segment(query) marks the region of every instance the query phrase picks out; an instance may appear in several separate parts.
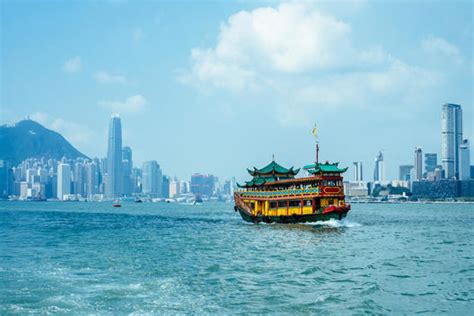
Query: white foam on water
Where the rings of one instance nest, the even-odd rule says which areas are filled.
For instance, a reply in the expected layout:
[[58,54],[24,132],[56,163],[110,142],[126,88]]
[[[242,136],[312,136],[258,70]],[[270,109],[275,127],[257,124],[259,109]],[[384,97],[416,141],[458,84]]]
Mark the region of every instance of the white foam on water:
[[325,301],[326,301],[329,296],[327,295],[320,295],[316,298],[315,302],[321,303]]
[[344,227],[352,228],[353,227],[358,227],[362,226],[361,224],[353,222],[348,221],[350,220],[345,219],[341,220],[331,219],[330,220],[324,221],[310,222],[304,223],[304,225],[317,226],[326,226],[335,228]]

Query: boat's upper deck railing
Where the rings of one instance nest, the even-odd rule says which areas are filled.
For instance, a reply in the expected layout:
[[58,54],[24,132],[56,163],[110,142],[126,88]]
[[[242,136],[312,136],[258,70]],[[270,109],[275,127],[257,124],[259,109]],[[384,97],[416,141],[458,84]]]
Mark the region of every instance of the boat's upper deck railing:
[[343,194],[342,182],[341,185],[335,185],[313,186],[311,185],[299,188],[279,188],[275,190],[268,190],[268,188],[264,188],[262,187],[250,189],[239,190],[236,192],[243,197],[266,198],[294,197],[315,196],[326,196],[339,195]]

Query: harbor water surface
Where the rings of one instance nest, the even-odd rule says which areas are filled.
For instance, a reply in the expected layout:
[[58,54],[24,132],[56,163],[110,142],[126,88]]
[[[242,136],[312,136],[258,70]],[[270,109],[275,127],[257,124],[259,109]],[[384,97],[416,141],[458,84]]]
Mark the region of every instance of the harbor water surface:
[[247,224],[233,210],[233,205],[225,203],[205,203],[201,205],[188,205],[157,203],[123,203],[122,208],[112,208],[110,203],[1,202],[0,207],[0,314],[52,313],[69,314],[145,314],[246,314],[250,313],[307,314],[411,314],[415,313],[468,315],[474,310],[474,204],[355,204],[346,220],[320,223],[287,225]]

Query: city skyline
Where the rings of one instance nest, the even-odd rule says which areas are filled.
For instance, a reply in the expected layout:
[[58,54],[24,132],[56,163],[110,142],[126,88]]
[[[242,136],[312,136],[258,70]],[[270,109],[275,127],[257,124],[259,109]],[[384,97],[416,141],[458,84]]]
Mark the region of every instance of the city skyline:
[[[119,113],[123,121],[123,144],[132,147],[136,166],[155,159],[170,175],[185,178],[196,172],[212,173],[226,179],[234,175],[240,179],[245,178],[245,168],[268,163],[273,155],[284,165],[304,166],[315,158],[311,127],[318,122],[322,160],[340,161],[344,166],[351,166],[353,161],[362,161],[366,178],[370,180],[376,152],[383,151],[385,179],[397,179],[399,164],[413,164],[412,147],[421,146],[424,152],[437,153],[441,160],[439,108],[444,103],[461,104],[464,117],[464,138],[472,140],[472,43],[470,3],[418,3],[408,7],[395,3],[327,4],[269,4],[264,2],[215,4],[189,4],[189,11],[174,3],[77,3],[56,5],[45,3],[2,3],[2,36],[5,49],[2,59],[1,123],[13,123],[28,115],[64,135],[75,146],[89,156],[106,157],[107,121],[113,113]],[[307,35],[308,51],[299,45],[301,55],[279,55],[278,47],[289,48],[302,43],[296,40],[296,28],[288,27],[288,33],[277,37],[276,48],[267,41],[274,33],[244,28],[250,21],[272,26],[271,15],[278,22],[303,22],[312,27]],[[30,29],[21,24],[26,18],[37,27]],[[340,46],[334,46],[326,37],[338,38]],[[104,23],[112,23],[112,28],[97,28]],[[350,55],[333,54],[342,48]],[[431,16],[425,21],[422,13],[428,11]],[[256,38],[260,39],[261,46],[253,43]],[[240,41],[252,43],[244,47]],[[234,50],[239,56],[228,55]]]

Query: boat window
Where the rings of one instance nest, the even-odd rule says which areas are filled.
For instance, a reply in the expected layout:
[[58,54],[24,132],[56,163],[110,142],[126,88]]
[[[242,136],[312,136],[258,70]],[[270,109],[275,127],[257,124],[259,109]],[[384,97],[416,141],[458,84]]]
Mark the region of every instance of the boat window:
[[311,206],[312,205],[311,200],[306,200],[304,201],[305,205],[306,206]]
[[292,207],[300,207],[300,201],[298,200],[292,200],[290,201],[289,202],[289,206]]
[[278,207],[281,208],[286,208],[287,204],[287,201],[279,201],[278,203]]
[[277,202],[270,202],[270,208],[273,209],[277,207]]

